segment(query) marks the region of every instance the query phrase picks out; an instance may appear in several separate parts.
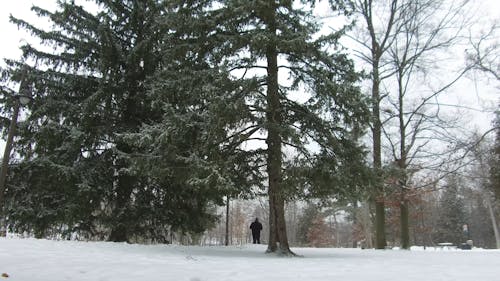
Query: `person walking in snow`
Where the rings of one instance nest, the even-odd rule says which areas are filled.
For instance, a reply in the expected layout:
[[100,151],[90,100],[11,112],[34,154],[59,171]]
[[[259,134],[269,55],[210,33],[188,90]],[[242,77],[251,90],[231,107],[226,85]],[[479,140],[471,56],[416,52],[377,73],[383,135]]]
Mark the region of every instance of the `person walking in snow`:
[[257,217],[254,222],[251,223],[250,228],[252,231],[253,244],[260,244],[260,233],[263,228],[261,223],[259,221]]

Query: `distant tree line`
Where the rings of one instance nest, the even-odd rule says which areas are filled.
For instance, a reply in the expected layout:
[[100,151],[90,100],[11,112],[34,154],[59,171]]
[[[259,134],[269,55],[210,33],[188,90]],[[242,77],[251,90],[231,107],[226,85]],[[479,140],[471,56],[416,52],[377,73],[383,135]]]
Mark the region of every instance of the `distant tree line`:
[[[447,178],[444,185],[439,188],[421,189],[409,195],[410,216],[409,233],[410,244],[422,247],[432,247],[437,246],[441,243],[451,243],[458,247],[472,239],[473,246],[489,249],[497,248],[493,225],[490,219],[488,197],[491,192],[477,185],[477,179],[471,179],[465,176],[456,175]],[[351,247],[372,248],[375,242],[372,227],[374,213],[363,205],[353,206],[336,205],[325,206],[317,202],[296,202],[287,204],[286,211],[286,218],[290,245],[296,247],[339,247],[346,248]],[[229,245],[239,245],[251,242],[249,224],[255,216],[259,218],[267,229],[268,225],[267,211],[257,200],[237,200],[231,206],[229,221]],[[386,200],[387,210],[387,223],[386,228],[387,243],[389,247],[400,247],[400,214],[397,195]],[[225,220],[222,220],[216,227],[200,236],[198,240],[193,242],[203,245],[223,245],[225,241]],[[219,212],[221,217],[225,216],[221,208]],[[263,242],[268,242],[266,237]]]

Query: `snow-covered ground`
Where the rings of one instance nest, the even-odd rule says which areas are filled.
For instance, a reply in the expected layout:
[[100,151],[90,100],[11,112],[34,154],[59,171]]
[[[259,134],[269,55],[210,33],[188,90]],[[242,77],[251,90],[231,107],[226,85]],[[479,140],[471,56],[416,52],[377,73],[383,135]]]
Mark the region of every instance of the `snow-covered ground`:
[[500,250],[477,250],[467,251],[457,250],[415,249],[411,251],[392,250],[378,251],[374,250],[294,248],[292,249],[303,257],[287,258],[264,254],[265,245],[246,245],[239,247],[189,247],[169,245],[131,245],[122,243],[55,241],[30,239],[0,238],[0,274],[6,273],[9,277],[0,277],[0,280],[13,281],[56,281],[71,280],[114,281],[166,281],[170,280],[181,281],[289,281],[293,280],[364,281],[374,280],[397,281],[437,280],[442,281],[500,281]]

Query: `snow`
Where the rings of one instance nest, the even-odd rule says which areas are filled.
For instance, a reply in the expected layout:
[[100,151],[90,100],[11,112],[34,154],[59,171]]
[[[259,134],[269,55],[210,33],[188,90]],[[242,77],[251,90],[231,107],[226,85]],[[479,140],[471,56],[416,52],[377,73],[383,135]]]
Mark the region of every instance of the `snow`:
[[266,245],[248,245],[224,247],[205,247],[166,245],[134,245],[122,243],[97,242],[58,241],[12,238],[0,238],[0,274],[7,273],[9,277],[0,277],[1,281],[25,281],[29,280],[46,281],[79,280],[106,281],[164,281],[168,280],[189,281],[267,281],[315,280],[364,281],[376,280],[393,281],[401,281],[433,280],[446,281],[476,280],[489,281],[500,280],[500,250],[475,250],[470,251],[414,248],[410,251],[398,250],[327,249],[305,248],[293,248],[301,257],[280,257],[265,254]]

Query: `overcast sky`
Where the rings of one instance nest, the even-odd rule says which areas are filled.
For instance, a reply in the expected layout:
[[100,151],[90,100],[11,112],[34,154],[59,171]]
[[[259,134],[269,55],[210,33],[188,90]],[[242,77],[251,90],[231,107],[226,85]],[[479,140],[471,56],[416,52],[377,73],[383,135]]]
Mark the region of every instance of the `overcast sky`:
[[[56,6],[56,0],[0,0],[0,28],[2,41],[0,45],[0,58],[16,58],[20,56],[19,45],[20,47],[22,41],[29,36],[23,31],[18,29],[13,24],[9,22],[9,15],[11,14],[16,17],[28,20],[29,22],[36,23],[40,26],[49,26],[45,20],[36,17],[30,8],[34,2],[39,6],[50,10],[54,10]],[[479,3],[486,16],[493,18],[495,18],[500,25],[500,0],[471,0]],[[77,0],[76,3],[86,2],[84,0]]]

